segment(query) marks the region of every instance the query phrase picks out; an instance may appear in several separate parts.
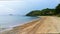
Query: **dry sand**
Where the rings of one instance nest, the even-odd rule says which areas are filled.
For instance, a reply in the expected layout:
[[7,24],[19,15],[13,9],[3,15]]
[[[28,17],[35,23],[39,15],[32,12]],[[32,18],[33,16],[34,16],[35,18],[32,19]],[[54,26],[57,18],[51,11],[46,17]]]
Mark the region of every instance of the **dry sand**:
[[48,16],[41,16],[41,19],[36,20],[26,24],[19,26],[15,27],[10,31],[7,32],[7,31],[3,33],[0,34],[46,34],[50,33],[51,34],[56,33],[54,34],[60,33],[60,17]]

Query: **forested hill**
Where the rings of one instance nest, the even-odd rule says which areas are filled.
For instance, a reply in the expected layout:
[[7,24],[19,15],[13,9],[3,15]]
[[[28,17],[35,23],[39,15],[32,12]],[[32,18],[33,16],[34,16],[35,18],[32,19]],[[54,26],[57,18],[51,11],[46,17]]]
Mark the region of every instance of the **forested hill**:
[[54,15],[59,16],[60,16],[60,4],[59,4],[54,8],[56,9],[45,8],[47,9],[38,10],[34,10],[30,12],[27,14],[25,15],[28,16],[56,16]]

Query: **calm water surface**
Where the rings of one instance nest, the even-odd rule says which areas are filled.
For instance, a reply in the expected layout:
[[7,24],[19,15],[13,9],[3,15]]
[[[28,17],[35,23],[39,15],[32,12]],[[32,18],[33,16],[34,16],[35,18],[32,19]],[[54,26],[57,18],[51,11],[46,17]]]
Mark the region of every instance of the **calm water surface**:
[[7,28],[13,27],[17,25],[26,23],[27,22],[31,21],[35,19],[37,19],[37,17],[33,17],[21,16],[0,16],[0,31],[2,27],[2,29]]

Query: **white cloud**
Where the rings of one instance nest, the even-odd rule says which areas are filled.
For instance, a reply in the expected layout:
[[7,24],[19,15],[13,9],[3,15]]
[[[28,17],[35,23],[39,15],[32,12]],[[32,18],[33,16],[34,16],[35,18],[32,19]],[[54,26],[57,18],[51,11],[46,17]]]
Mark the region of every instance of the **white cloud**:
[[[47,7],[52,7],[52,5],[54,5],[60,3],[60,0],[0,0],[0,14],[8,14],[8,13],[19,13],[19,14],[22,12],[23,15],[23,12],[25,13],[25,12],[30,12],[27,10],[36,9],[36,10],[39,9],[45,6],[45,7],[47,6]],[[39,8],[39,7],[41,7]],[[26,8],[28,8],[26,9]],[[24,11],[26,11],[24,12]]]
[[0,7],[4,6],[5,5],[0,5]]
[[22,1],[20,0],[0,0],[1,1]]
[[12,14],[16,13],[16,11],[14,11],[20,7],[21,9],[23,5],[23,3],[24,1],[0,1],[0,15],[7,14],[13,13]]

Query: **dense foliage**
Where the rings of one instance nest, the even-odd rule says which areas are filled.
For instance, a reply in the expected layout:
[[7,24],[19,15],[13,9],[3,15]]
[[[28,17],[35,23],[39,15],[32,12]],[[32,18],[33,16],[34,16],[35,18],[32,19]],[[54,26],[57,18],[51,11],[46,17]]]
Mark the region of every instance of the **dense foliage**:
[[27,14],[26,16],[51,16],[60,15],[60,3],[58,6],[57,5],[55,9],[51,9],[47,8],[42,10],[34,10]]
[[57,14],[60,14],[60,4],[55,8],[57,9],[55,9]]

